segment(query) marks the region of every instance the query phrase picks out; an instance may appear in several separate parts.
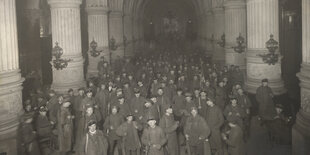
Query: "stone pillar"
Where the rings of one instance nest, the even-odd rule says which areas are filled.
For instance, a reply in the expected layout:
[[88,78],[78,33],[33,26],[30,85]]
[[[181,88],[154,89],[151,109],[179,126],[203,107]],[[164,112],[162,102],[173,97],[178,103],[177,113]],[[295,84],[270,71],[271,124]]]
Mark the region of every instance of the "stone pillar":
[[18,38],[17,35],[16,12],[16,7],[15,0],[1,0],[0,3],[0,68],[0,131],[0,153],[4,152],[9,155],[17,155],[18,147],[18,135],[19,117],[23,114],[22,105],[22,86],[23,79],[21,76],[19,66]]
[[214,19],[213,12],[211,11],[207,11],[206,16],[207,20],[206,22],[207,26],[206,31],[206,35],[207,39],[206,46],[207,53],[205,54],[208,56],[212,56],[214,53],[214,48],[213,41],[212,41],[214,38]]
[[229,0],[224,3],[225,10],[225,33],[226,37],[225,50],[225,55],[226,65],[235,65],[240,66],[241,69],[245,69],[245,52],[241,53],[236,53],[232,47],[237,46],[236,39],[239,35],[240,34],[246,41],[246,4],[244,0]]
[[264,54],[269,52],[266,48],[266,42],[270,39],[270,35],[273,34],[275,40],[279,41],[279,23],[278,0],[247,0],[247,38],[248,49],[246,54],[247,64],[247,71],[246,90],[251,93],[256,93],[257,87],[261,85],[261,80],[265,78],[269,78],[269,85],[272,89],[274,94],[279,95],[285,93],[284,83],[281,77],[281,63],[280,57],[278,62],[274,65],[270,65],[263,62],[261,57],[257,54]]
[[224,47],[220,47],[217,43],[221,41],[221,36],[224,34],[225,30],[225,20],[224,9],[221,7],[216,7],[218,8],[213,8],[214,22],[214,40],[213,44],[214,46],[213,57],[213,61],[218,64],[223,65],[225,62],[225,54]]
[[124,55],[124,50],[123,41],[124,37],[123,30],[123,15],[122,11],[111,11],[109,14],[109,37],[110,39],[114,38],[118,47],[116,50],[112,51],[110,52],[112,52],[111,57],[112,55],[112,60],[115,60],[118,56],[123,57]]
[[310,155],[310,132],[309,134],[310,128],[310,44],[309,46],[310,38],[310,0],[302,0],[302,58],[301,71],[297,75],[300,80],[301,94],[301,107],[296,117],[296,122],[292,130],[292,155]]
[[54,47],[56,42],[58,42],[60,47],[63,49],[62,59],[69,59],[73,60],[69,62],[67,67],[61,70],[57,70],[54,66],[53,69],[53,78],[52,89],[58,92],[66,92],[69,88],[76,89],[85,85],[83,69],[83,61],[81,46],[81,37],[80,14],[80,5],[83,0],[48,0],[48,2],[51,7],[52,38],[53,46]]
[[108,45],[108,17],[107,12],[108,14],[108,9],[106,4],[101,5],[93,5],[93,3],[87,3],[87,7],[86,9],[88,16],[88,36],[89,46],[92,41],[96,41],[98,45],[96,50],[101,51],[100,55],[96,57],[91,55],[91,47],[89,47],[88,58],[89,62],[88,65],[87,76],[90,77],[96,76],[98,75],[98,71],[97,67],[98,63],[99,62],[101,57],[104,56],[105,60],[109,62],[110,62],[109,50]]
[[132,19],[132,15],[130,14],[125,14],[124,17],[124,36],[125,36],[127,40],[126,41],[126,46],[124,50],[125,52],[125,56],[133,56],[134,52],[133,54],[133,46],[132,42],[133,34],[133,30],[132,25],[133,27]]

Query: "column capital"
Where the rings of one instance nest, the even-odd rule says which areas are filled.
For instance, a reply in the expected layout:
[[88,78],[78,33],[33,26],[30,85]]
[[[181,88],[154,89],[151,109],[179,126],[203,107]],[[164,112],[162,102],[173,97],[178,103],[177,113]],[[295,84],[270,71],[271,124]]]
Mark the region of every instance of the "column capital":
[[229,0],[225,2],[224,3],[224,7],[225,9],[228,8],[232,8],[230,9],[237,8],[245,8],[246,6],[246,2],[243,0]]
[[122,18],[123,16],[124,15],[122,11],[116,10],[112,10],[109,12],[109,16],[113,18]]
[[89,16],[90,15],[107,15],[109,11],[108,7],[105,6],[101,7],[96,7],[88,6],[86,9],[86,10]]
[[52,7],[50,8],[66,8],[79,7],[81,5],[82,1],[83,0],[64,0],[66,1],[62,0],[48,0],[48,4]]

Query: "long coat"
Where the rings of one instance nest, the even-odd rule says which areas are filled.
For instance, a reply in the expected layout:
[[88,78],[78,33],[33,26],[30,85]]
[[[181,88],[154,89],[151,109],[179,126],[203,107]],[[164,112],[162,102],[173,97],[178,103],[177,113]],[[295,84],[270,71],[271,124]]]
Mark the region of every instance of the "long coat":
[[108,110],[109,93],[108,90],[101,90],[99,91],[98,91],[95,97],[95,100],[99,107],[101,114],[104,120],[107,116],[109,108]]
[[245,146],[244,142],[242,129],[237,125],[236,127],[232,127],[229,134],[228,139],[224,141],[228,144],[228,151],[230,155],[244,155],[245,153]]
[[38,143],[36,139],[37,138],[35,133],[34,132],[33,128],[31,123],[23,123],[22,126],[21,131],[22,129],[22,141],[25,147],[25,151],[26,155],[41,155]]
[[211,130],[210,141],[211,148],[216,149],[221,149],[222,147],[222,143],[220,129],[224,122],[224,117],[222,112],[220,108],[216,105],[212,106],[214,107],[208,107],[207,111],[207,115],[206,115],[205,119]]
[[[124,120],[123,116],[118,113],[116,114],[112,114],[108,116],[104,123],[104,125],[103,125],[105,130],[108,131],[108,136],[109,140],[118,140],[121,138],[116,134],[116,130],[124,121]],[[113,129],[110,128],[113,127]]]
[[275,111],[275,107],[272,97],[273,99],[273,94],[271,88],[267,86],[268,87],[261,86],[257,88],[256,95],[256,99],[259,105],[259,114],[262,118],[270,120],[274,117],[276,113]]
[[[167,140],[166,136],[164,132],[160,127],[157,126],[154,128],[149,127],[144,129],[141,139],[142,143],[148,147],[149,147],[148,155],[164,155],[164,151],[163,147]],[[160,147],[159,149],[155,147],[155,145],[159,145]]]
[[93,114],[89,116],[88,115],[84,115],[82,118],[81,117],[77,123],[77,128],[75,129],[76,131],[76,139],[75,137],[76,142],[80,141],[86,133],[87,133],[88,129],[87,125],[89,121],[94,120],[92,121],[97,121],[96,116]]
[[141,97],[133,97],[130,102],[130,108],[133,113],[134,117],[137,119],[141,116],[143,116],[143,113],[144,105],[146,101],[146,99],[145,98],[140,96]]
[[62,152],[66,152],[71,150],[73,133],[73,122],[71,116],[72,116],[71,113],[68,108],[62,107],[60,107],[60,109],[58,112],[58,119],[57,124],[58,134],[59,150]]
[[84,134],[84,135],[81,141],[79,141],[79,145],[77,153],[78,153],[81,155],[107,155],[108,145],[108,141],[107,139],[101,130],[96,130],[96,133],[92,135],[89,133]]
[[138,129],[143,129],[141,128],[143,127],[136,122],[134,121],[129,123],[127,122],[122,123],[117,129],[116,132],[117,135],[123,137],[123,144],[126,150],[135,150],[140,149],[141,145],[140,139],[138,133]]
[[[209,136],[211,132],[210,128],[209,127],[204,118],[202,118],[198,113],[195,117],[193,116],[192,115],[187,118],[184,129],[184,134],[188,135],[189,137],[189,145],[192,146],[196,146],[200,144],[202,140],[203,141],[206,140]],[[200,140],[199,138],[200,136]]]
[[216,89],[216,93],[215,100],[216,105],[220,106],[218,107],[221,108],[223,110],[225,106],[227,98],[227,94],[226,93],[225,88],[221,87],[217,87]]
[[178,123],[174,120],[174,116],[172,114],[169,116],[165,114],[164,114],[160,120],[159,125],[163,130],[165,133],[167,137],[168,142],[167,143],[168,154],[171,155],[178,155],[178,142],[177,135],[176,131],[178,127]]

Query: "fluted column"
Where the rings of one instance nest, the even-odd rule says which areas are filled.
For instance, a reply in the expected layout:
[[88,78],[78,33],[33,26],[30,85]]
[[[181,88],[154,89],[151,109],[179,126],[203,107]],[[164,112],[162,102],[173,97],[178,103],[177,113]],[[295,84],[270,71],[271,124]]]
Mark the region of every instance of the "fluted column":
[[239,68],[245,69],[245,52],[241,53],[238,53],[234,51],[233,46],[237,46],[236,39],[239,35],[240,34],[246,41],[246,5],[245,0],[229,0],[224,3],[225,10],[225,33],[226,37],[225,50],[225,60],[226,65],[236,65],[241,67]]
[[214,22],[214,40],[213,44],[214,46],[213,57],[213,61],[216,63],[221,64],[221,65],[225,63],[225,53],[224,48],[218,45],[218,41],[219,43],[221,40],[221,36],[224,34],[225,30],[225,20],[224,9],[221,7],[216,7],[218,8],[213,8]]
[[124,36],[125,36],[127,40],[126,39],[125,55],[126,56],[132,56],[134,54],[133,51],[133,46],[132,42],[133,34],[133,30],[132,25],[133,27],[132,18],[133,18],[131,14],[125,14],[124,17]]
[[277,95],[285,93],[285,90],[282,78],[281,77],[281,64],[280,59],[275,65],[271,65],[264,63],[262,59],[258,54],[263,54],[268,53],[265,43],[270,39],[270,35],[273,34],[275,40],[279,41],[279,23],[278,0],[247,0],[247,35],[248,39],[247,41],[248,49],[246,54],[247,64],[247,73],[246,88],[248,92],[252,93],[256,93],[257,87],[261,84],[261,80],[265,78],[269,78],[269,85],[272,89],[275,94]]
[[116,11],[111,11],[109,14],[109,37],[110,39],[114,38],[118,47],[115,51],[111,51],[112,53],[112,61],[119,56],[122,57],[124,56],[124,49],[123,42],[124,38],[123,29],[123,15],[122,11],[118,11],[114,10]]
[[206,17],[207,18],[206,25],[207,25],[206,32],[207,41],[206,42],[206,49],[207,53],[205,53],[209,56],[212,56],[214,52],[213,53],[214,49],[213,43],[212,40],[215,39],[211,37],[214,36],[214,18],[213,13],[210,9],[208,12],[207,10]]
[[17,35],[16,12],[16,7],[15,0],[0,0],[0,65],[0,128],[0,152],[5,152],[10,155],[17,155],[18,142],[17,139],[18,138],[17,134],[19,123],[19,116],[23,115],[22,104],[22,86],[23,79],[20,74],[19,63],[18,40]]
[[310,0],[302,0],[302,60],[301,71],[297,75],[300,80],[301,94],[301,107],[296,117],[296,122],[292,130],[292,155],[310,155],[310,150],[309,146],[310,142],[310,132],[309,134],[310,128],[310,44],[309,46],[310,38]]
[[90,52],[91,48],[90,46],[89,48],[88,57],[89,61],[87,73],[87,76],[90,77],[96,76],[98,75],[98,71],[97,67],[98,63],[100,60],[101,56],[104,56],[105,60],[109,62],[110,56],[109,58],[108,37],[108,14],[107,16],[108,11],[107,4],[98,5],[94,5],[94,1],[89,1],[89,3],[87,3],[87,7],[86,9],[88,16],[88,38],[89,44],[93,41],[97,42],[98,45],[96,50],[101,51],[100,55],[96,57],[92,56]]
[[58,70],[53,66],[53,78],[52,89],[59,92],[66,92],[69,88],[76,89],[85,85],[83,69],[83,61],[81,46],[81,38],[80,15],[80,5],[83,0],[48,0],[48,2],[51,7],[51,12],[52,34],[52,39],[53,43],[58,42],[60,47],[63,49],[62,59],[69,59],[73,60],[69,62],[67,68],[61,69],[63,70]]

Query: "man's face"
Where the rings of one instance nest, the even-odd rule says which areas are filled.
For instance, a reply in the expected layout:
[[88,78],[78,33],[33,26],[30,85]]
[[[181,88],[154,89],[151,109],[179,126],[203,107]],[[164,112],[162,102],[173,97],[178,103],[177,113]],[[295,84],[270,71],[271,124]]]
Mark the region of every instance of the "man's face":
[[182,91],[177,91],[177,93],[179,96],[182,95]]
[[235,99],[234,98],[231,102],[232,106],[235,107],[237,106],[237,100]]
[[156,123],[156,120],[150,120],[149,119],[148,124],[150,127],[155,127]]
[[168,108],[166,111],[167,113],[172,114],[173,113],[173,109],[172,108]]
[[212,101],[207,101],[207,105],[209,106],[213,106],[214,105]]
[[90,132],[95,132],[96,130],[96,124],[94,124],[88,127]]
[[238,89],[238,93],[239,95],[243,95],[243,90],[242,89]]
[[198,115],[197,114],[197,110],[196,109],[192,109],[194,110],[191,110],[191,114],[194,116]]
[[39,113],[41,114],[39,115],[46,116],[47,112],[45,111],[40,111]]
[[106,85],[102,84],[101,87],[102,90],[106,89]]
[[280,108],[276,108],[277,115],[278,114],[280,114],[283,110]]
[[135,93],[135,95],[136,97],[140,97],[140,93]]
[[120,98],[119,101],[121,104],[124,103],[125,99],[124,98]]
[[187,102],[190,102],[191,101],[191,97],[189,96],[188,96],[185,98]]
[[64,104],[63,102],[63,107],[69,108],[67,107],[69,107],[71,103],[69,102],[65,102]]
[[112,109],[112,114],[116,114],[117,113],[117,109],[115,108]]
[[92,97],[92,92],[88,92],[87,94],[87,98],[88,96],[89,98]]
[[262,82],[263,87],[264,86],[268,86],[268,82]]
[[128,123],[129,122],[133,121],[133,116],[128,116],[127,119]]
[[162,95],[163,94],[163,90],[161,89],[160,89],[157,91],[159,95]]
[[152,102],[156,103],[157,102],[157,98],[156,97],[152,97],[151,100]]
[[89,115],[93,114],[93,108],[90,107],[86,109],[86,113]]

